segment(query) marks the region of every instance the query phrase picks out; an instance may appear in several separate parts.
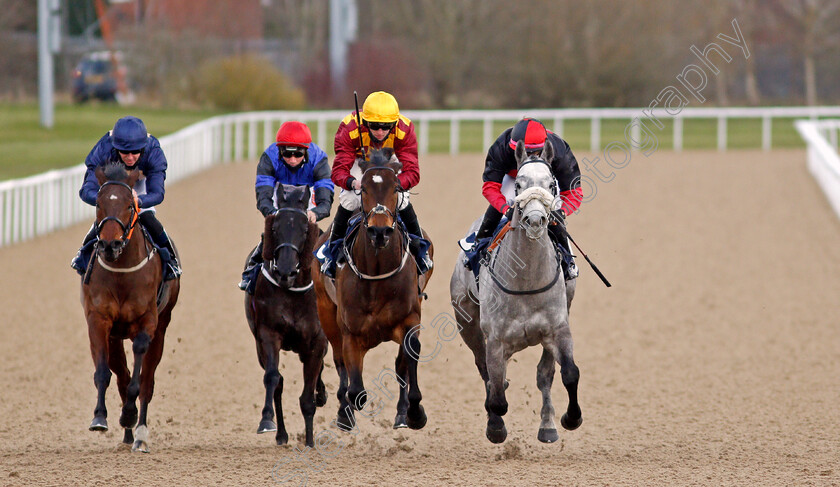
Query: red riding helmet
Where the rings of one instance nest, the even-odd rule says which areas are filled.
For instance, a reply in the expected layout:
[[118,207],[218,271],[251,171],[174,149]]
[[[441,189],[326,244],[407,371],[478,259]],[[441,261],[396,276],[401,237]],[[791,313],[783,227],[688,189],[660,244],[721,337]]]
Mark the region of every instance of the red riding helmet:
[[522,141],[525,146],[526,152],[539,151],[543,149],[547,135],[545,127],[540,121],[532,118],[524,118],[515,124],[511,132],[511,139],[509,144],[511,149],[515,150],[518,141]]
[[276,135],[276,141],[278,145],[285,146],[296,146],[308,149],[312,139],[310,130],[306,124],[296,121],[287,121],[282,124]]

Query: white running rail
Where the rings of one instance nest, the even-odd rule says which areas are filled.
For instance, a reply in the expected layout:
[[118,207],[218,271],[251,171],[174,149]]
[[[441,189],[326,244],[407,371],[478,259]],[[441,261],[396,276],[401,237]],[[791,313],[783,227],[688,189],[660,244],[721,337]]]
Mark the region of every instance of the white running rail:
[[838,154],[838,133],[840,133],[840,119],[814,121],[802,120],[796,121],[795,125],[800,134],[807,144],[807,158],[809,170],[820,185],[836,214],[840,217],[840,154]]
[[[272,111],[239,113],[212,117],[159,139],[169,162],[167,176],[169,184],[216,164],[246,160],[256,161],[264,149],[274,140],[275,132],[284,120],[301,120],[311,125],[318,145],[329,151],[337,124],[348,111],[310,111],[294,112]],[[0,247],[27,240],[94,217],[93,208],[82,202],[77,195],[86,168],[81,164],[67,169],[51,171],[31,177],[0,182]],[[406,115],[417,124],[419,151],[424,154],[429,152],[430,140],[434,136],[431,123],[448,123],[449,154],[459,154],[461,145],[461,126],[463,122],[482,123],[482,148],[488,148],[498,135],[494,129],[494,122],[510,123],[526,115],[542,119],[548,127],[563,136],[565,120],[588,120],[590,124],[590,150],[597,153],[603,146],[601,120],[646,120],[641,108],[593,108],[588,109],[474,110],[448,111],[405,111]],[[819,117],[840,117],[840,107],[795,107],[709,108],[684,108],[673,116],[659,109],[655,115],[663,120],[673,119],[673,150],[683,150],[683,119],[717,119],[717,148],[722,151],[727,149],[727,120],[741,118],[762,119],[761,148],[771,150],[773,118],[803,117],[815,120]],[[638,141],[638,126],[630,128]]]

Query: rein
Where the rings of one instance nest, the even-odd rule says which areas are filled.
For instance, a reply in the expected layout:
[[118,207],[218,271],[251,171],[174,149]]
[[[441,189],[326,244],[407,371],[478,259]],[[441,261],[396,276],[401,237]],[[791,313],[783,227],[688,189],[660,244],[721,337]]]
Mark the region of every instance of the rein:
[[[393,270],[383,274],[375,275],[365,274],[358,269],[352,257],[352,248],[346,244],[348,239],[345,239],[343,246],[349,267],[359,279],[373,281],[387,279],[397,274],[403,270],[408,259],[408,237],[397,225],[397,215],[384,205],[378,202],[370,211],[365,212],[363,206],[361,212],[363,216],[361,225],[368,229],[368,220],[371,215],[382,214],[386,214],[390,216],[392,220],[391,228],[399,232],[403,237],[403,245],[401,246],[402,256],[399,266]],[[376,166],[368,169],[387,169],[397,174],[393,168],[385,166]],[[357,232],[350,245],[356,244]]]
[[[133,205],[131,209],[133,214],[130,225],[126,226],[119,218],[112,216],[105,217],[96,225],[97,229],[97,238],[101,232],[104,225],[107,221],[115,221],[123,230],[123,234],[121,240],[123,248],[129,242],[132,236],[138,220],[140,211],[137,199],[133,197],[133,189],[128,185],[122,182],[116,181],[106,181],[100,187],[97,193],[97,197],[107,185],[115,185],[124,187],[132,193],[132,199]],[[92,256],[96,258],[96,262],[105,270],[115,273],[131,273],[139,270],[145,266],[153,257],[157,250],[152,244],[151,252],[147,249],[147,256],[137,264],[128,268],[121,268],[108,265],[101,257],[97,248]],[[92,265],[89,265],[85,278],[85,285],[89,282]]]
[[[531,201],[536,200],[548,209],[549,216],[551,213],[551,209],[556,193],[556,186],[552,182],[552,192],[540,187],[531,187],[524,190],[521,194],[517,191],[515,201],[518,211],[522,212],[522,207]],[[511,295],[533,295],[545,292],[552,288],[557,282],[562,273],[561,260],[555,255],[555,259],[557,264],[554,277],[548,284],[537,289],[525,290],[513,290],[506,287],[499,279],[493,270],[493,265],[487,264],[487,270],[493,282],[504,292]],[[488,249],[489,252],[500,246],[502,239],[505,235],[512,227],[510,221],[495,238]],[[519,170],[527,164],[534,163],[540,163],[550,167],[548,163],[542,159],[528,159],[519,166]],[[526,236],[532,240],[536,239],[525,229]]]
[[97,197],[107,185],[113,185],[121,186],[129,190],[132,195],[132,216],[131,223],[127,226],[118,218],[114,216],[108,216],[102,219],[97,225],[97,238],[102,230],[102,228],[107,221],[115,221],[123,230],[122,241],[127,242],[131,239],[135,227],[139,217],[139,207],[137,199],[133,197],[133,190],[128,184],[117,181],[105,181],[100,187],[97,193]]

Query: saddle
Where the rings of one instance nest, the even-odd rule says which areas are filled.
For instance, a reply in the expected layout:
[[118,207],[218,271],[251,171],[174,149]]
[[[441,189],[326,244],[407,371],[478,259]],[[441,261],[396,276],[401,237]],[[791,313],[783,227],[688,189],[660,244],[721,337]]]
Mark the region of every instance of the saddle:
[[[348,228],[344,238],[339,238],[332,242],[328,240],[320,247],[313,252],[320,265],[323,265],[326,260],[330,258],[334,265],[343,265],[348,261],[347,250],[351,248],[353,243],[358,236],[361,227],[362,215],[358,213],[348,221]],[[398,230],[408,237],[410,244],[408,247],[410,252],[414,259],[420,273],[425,273],[428,269],[421,268],[421,264],[429,250],[431,243],[426,239],[421,236],[408,233],[401,219],[397,217]]]
[[[477,245],[473,245],[476,241],[476,232],[472,232],[459,242],[459,245],[465,253],[465,258],[463,263],[466,268],[473,272],[476,282],[478,282],[479,272],[482,265],[487,263],[489,254],[499,245],[504,238],[507,232],[511,229],[510,224],[506,217],[503,217],[490,237],[482,238],[477,241]],[[574,264],[573,256],[566,247],[559,242],[555,242],[557,257],[562,260],[564,274],[569,266]],[[549,236],[554,240],[550,231]]]
[[[84,277],[86,284],[89,279],[89,272],[92,267],[92,263],[94,256],[94,248],[99,239],[95,237],[79,248],[79,254],[74,261],[73,267],[80,276]],[[160,257],[163,276],[169,271],[169,264],[172,260],[172,256],[167,248],[157,245],[151,237],[146,228],[141,224],[138,225],[148,242],[150,242]],[[168,292],[170,280],[163,279],[158,289],[157,300],[159,309],[165,304],[164,299],[168,300]]]

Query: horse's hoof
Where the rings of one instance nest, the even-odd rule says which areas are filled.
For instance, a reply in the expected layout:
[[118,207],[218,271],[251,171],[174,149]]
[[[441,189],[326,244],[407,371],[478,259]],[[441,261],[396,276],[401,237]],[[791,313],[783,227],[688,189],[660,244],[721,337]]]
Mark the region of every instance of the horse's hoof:
[[408,427],[406,416],[405,414],[399,413],[395,417],[393,429],[397,429],[406,428]]
[[504,425],[499,429],[491,429],[489,425],[486,430],[486,436],[488,440],[492,443],[497,444],[504,442],[506,438],[507,434],[506,428]]
[[123,441],[124,444],[129,444],[129,445],[133,444],[134,440],[134,436],[132,430],[130,429],[125,429],[125,431]]
[[89,431],[107,431],[108,429],[107,419],[104,417],[95,417],[92,421],[89,427]]
[[559,438],[558,431],[554,428],[549,429],[547,428],[540,428],[538,434],[538,441],[545,443],[552,443],[556,442]]
[[316,407],[322,407],[326,404],[327,400],[327,394],[325,386],[323,382],[319,380],[316,389],[315,399]]
[[285,432],[281,432],[276,435],[276,443],[279,447],[280,446],[288,444],[288,434]]
[[277,427],[275,422],[271,420],[262,420],[259,425],[257,432],[257,434],[261,434],[271,432],[277,432]]
[[138,417],[138,411],[136,405],[132,404],[124,405],[119,421],[120,425],[124,428],[132,428],[136,425]]
[[574,430],[578,428],[582,423],[582,416],[580,416],[574,420],[569,418],[568,413],[564,413],[560,421],[562,426],[567,430]]
[[344,432],[348,432],[352,431],[355,427],[355,418],[351,418],[346,414],[345,410],[341,410],[338,414],[335,422],[337,427]]
[[132,452],[149,453],[150,451],[148,445],[145,441],[140,440],[136,440],[133,444],[132,448]]
[[421,429],[426,425],[427,421],[427,417],[424,410],[423,406],[418,404],[415,408],[410,406],[408,411],[407,418],[407,426],[413,430],[417,430]]

